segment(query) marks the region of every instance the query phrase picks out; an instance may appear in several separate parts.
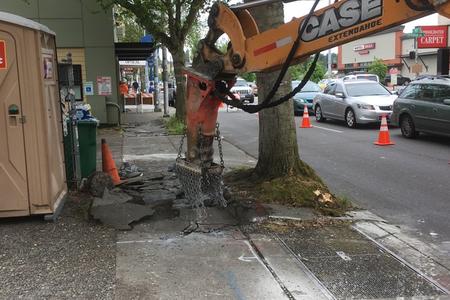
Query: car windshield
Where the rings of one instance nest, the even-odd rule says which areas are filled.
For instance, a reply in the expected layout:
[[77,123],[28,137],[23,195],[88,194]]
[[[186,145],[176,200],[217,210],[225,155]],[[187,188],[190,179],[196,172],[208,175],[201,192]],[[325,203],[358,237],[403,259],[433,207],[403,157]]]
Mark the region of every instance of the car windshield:
[[380,85],[381,84],[375,83],[355,83],[351,84],[347,84],[345,85],[348,95],[352,97],[370,96],[381,95],[385,96],[390,95],[391,95],[390,92]]
[[376,76],[374,75],[357,75],[357,79],[362,79],[374,81],[378,82],[378,80]]
[[[315,83],[311,81],[308,81],[305,85],[301,90],[301,92],[320,92],[321,90],[319,86]],[[300,81],[292,81],[292,87],[293,89],[299,85],[300,83]]]
[[246,81],[244,80],[237,80],[235,84],[235,86],[243,86],[248,87],[248,85]]

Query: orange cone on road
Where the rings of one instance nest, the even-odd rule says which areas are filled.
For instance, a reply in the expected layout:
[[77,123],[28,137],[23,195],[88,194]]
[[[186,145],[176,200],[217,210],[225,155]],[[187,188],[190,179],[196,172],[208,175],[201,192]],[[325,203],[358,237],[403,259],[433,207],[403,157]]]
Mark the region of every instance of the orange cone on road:
[[113,183],[116,185],[120,184],[121,182],[115,163],[113,159],[111,151],[108,146],[105,139],[101,139],[102,161],[102,166],[103,172],[104,172],[111,176]]
[[312,128],[312,124],[311,126],[309,116],[308,110],[306,105],[305,104],[303,113],[302,122],[300,128]]
[[391,145],[394,145],[394,143],[390,141],[390,136],[389,134],[387,120],[385,115],[383,115],[382,118],[379,135],[378,140],[379,141],[373,143],[376,145],[383,146]]

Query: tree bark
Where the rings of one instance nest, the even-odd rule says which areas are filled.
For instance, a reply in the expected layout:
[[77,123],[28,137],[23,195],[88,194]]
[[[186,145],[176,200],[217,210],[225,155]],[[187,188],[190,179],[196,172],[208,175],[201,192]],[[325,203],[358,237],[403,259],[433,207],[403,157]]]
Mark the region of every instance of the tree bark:
[[175,104],[176,108],[176,117],[180,120],[185,120],[186,116],[185,100],[186,86],[185,78],[182,73],[183,69],[185,65],[185,60],[183,48],[181,46],[181,50],[175,51],[172,54],[174,66],[174,71],[176,82],[176,100]]
[[[311,176],[316,177],[312,169],[300,160],[296,133],[292,99],[276,107],[262,110],[259,114],[259,153],[257,165],[255,171],[258,177],[269,179],[291,175]],[[278,26],[284,23],[284,19],[283,4],[280,2],[254,8],[251,11],[261,32]],[[272,88],[280,71],[257,73],[258,96],[259,101],[263,101]],[[284,78],[273,100],[277,99],[291,91],[291,79],[288,72]]]

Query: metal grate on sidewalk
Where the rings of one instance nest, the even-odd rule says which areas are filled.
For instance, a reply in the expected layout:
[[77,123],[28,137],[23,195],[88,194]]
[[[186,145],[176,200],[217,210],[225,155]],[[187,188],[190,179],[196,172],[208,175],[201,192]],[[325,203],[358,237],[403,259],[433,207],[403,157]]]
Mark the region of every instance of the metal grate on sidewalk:
[[435,297],[445,294],[439,288],[418,273],[366,238],[348,225],[339,224],[325,227],[299,228],[294,227],[290,230],[275,234],[287,248],[288,247],[337,299],[346,299],[350,298],[361,299],[412,297]]

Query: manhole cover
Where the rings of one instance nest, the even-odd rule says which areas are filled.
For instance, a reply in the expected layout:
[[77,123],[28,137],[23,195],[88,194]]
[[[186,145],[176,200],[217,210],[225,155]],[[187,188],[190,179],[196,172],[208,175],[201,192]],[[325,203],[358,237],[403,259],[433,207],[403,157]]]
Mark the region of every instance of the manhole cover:
[[288,231],[274,232],[277,236],[306,266],[337,299],[356,298],[387,298],[424,296],[428,297],[437,296],[444,294],[439,288],[368,239],[346,224],[316,228],[300,228],[294,227]]

